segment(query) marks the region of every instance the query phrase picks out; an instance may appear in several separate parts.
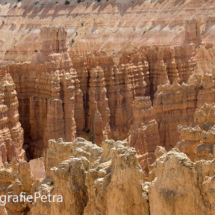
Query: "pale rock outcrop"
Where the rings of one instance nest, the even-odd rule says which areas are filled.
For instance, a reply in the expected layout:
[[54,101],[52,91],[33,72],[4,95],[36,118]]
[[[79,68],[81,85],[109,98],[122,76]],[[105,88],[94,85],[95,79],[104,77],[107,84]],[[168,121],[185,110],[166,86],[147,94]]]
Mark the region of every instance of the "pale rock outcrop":
[[[88,166],[84,166],[88,169],[91,162],[93,162],[98,159],[98,158],[102,153],[102,149],[95,144],[86,140],[82,138],[77,138],[72,142],[66,142],[61,138],[59,138],[57,142],[53,139],[49,140],[49,146],[47,154],[46,173],[47,178],[52,177],[52,172],[51,168],[55,166],[56,167],[57,167],[59,163],[60,163],[66,159],[68,159],[72,156],[74,156],[78,158],[82,158],[83,156],[83,162]],[[84,157],[85,157],[90,161],[86,161]]]
[[58,166],[51,169],[53,172],[53,181],[45,180],[35,189],[42,194],[61,195],[63,196],[63,202],[42,203],[41,201],[33,202],[31,209],[31,215],[38,215],[59,214],[66,215],[73,214],[77,215],[86,214],[84,215],[103,214],[141,214],[145,215],[149,214],[148,199],[147,192],[143,189],[144,175],[138,162],[136,156],[136,152],[134,148],[126,147],[125,143],[119,141],[107,140],[102,143],[102,148],[94,145],[92,143],[81,138],[77,138],[74,142],[70,144],[73,148],[70,158],[61,162]]
[[103,150],[103,155],[109,155],[110,160],[103,156],[101,158],[93,168],[88,171],[86,178],[86,184],[88,188],[89,201],[84,211],[84,215],[90,215],[113,214],[113,215],[120,214],[124,215],[129,214],[133,215],[136,214],[149,214],[149,210],[147,200],[147,194],[144,195],[143,185],[144,181],[143,173],[137,161],[136,154],[135,150],[132,148],[128,148],[123,145],[123,142],[117,141],[116,144],[113,140],[109,140],[102,143]]
[[214,206],[214,196],[210,193],[214,188],[214,176],[215,178],[214,165],[215,165],[214,160],[210,161],[201,160],[194,163],[184,154],[179,152],[177,149],[173,149],[169,152],[164,154],[159,158],[156,161],[152,166],[151,164],[150,181],[151,181],[148,186],[149,197],[150,207],[150,214],[154,215],[157,214],[164,214],[168,215],[177,214],[182,214],[186,215],[190,214],[197,215],[204,214],[211,215],[215,213]]
[[[0,171],[0,194],[6,196],[5,203],[6,203],[5,208],[3,206],[2,209],[4,213],[5,213],[9,215],[22,215],[28,213],[30,209],[28,203],[26,202],[21,202],[13,199],[17,197],[13,196],[15,195],[19,196],[22,192],[25,197],[29,195],[31,191],[31,189],[35,180],[34,179],[30,169],[30,164],[25,161],[18,164],[14,158],[11,164],[5,163],[4,166],[1,166]],[[8,201],[8,199],[10,194],[10,201]],[[7,213],[5,211],[6,208]]]
[[41,158],[35,159],[30,160],[29,162],[32,175],[33,175],[34,179],[40,179],[45,178],[46,174],[45,176],[45,171],[44,160],[41,156]]

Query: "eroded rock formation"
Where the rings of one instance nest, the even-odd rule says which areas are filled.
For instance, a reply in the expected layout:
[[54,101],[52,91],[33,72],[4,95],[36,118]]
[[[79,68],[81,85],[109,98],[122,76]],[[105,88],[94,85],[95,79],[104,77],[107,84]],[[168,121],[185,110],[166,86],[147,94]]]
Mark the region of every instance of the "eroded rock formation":
[[[201,160],[194,163],[183,153],[174,148],[167,153],[164,148],[160,146],[154,151],[157,159],[150,167],[149,182],[145,181],[144,174],[138,162],[135,149],[126,146],[126,142],[110,140],[105,140],[100,147],[82,138],[78,138],[73,142],[63,142],[62,138],[57,141],[50,140],[50,150],[53,151],[51,145],[55,145],[57,153],[61,149],[65,160],[61,161],[62,157],[58,159],[59,164],[53,163],[54,166],[50,169],[52,173],[51,177],[41,178],[34,178],[31,172],[30,164],[26,162],[16,163],[15,159],[11,164],[6,163],[0,169],[0,195],[13,195],[12,199],[0,208],[1,214],[34,215],[41,215],[56,214],[67,215],[71,214],[80,215],[99,215],[103,214],[112,215],[121,214],[125,215],[130,214],[134,215],[181,214],[191,214],[196,215],[209,214],[213,214],[214,210],[214,198],[210,191],[214,189],[213,177],[214,179],[214,160],[210,161]],[[36,202],[32,197],[32,202],[15,202],[15,195],[23,195],[23,198],[29,195],[34,196],[35,192],[39,195],[44,195],[43,200],[39,197]],[[51,152],[47,154],[53,158],[53,154]],[[49,162],[53,162],[53,159],[48,159]]]
[[196,19],[194,18],[190,20],[186,20],[185,25],[185,42],[192,43],[196,43],[194,44],[199,45],[201,42],[201,34],[200,30],[201,22],[201,18]]
[[145,174],[149,173],[148,172],[148,166],[154,162],[155,158],[154,153],[156,149],[156,147],[160,145],[160,138],[159,134],[158,125],[155,119],[154,118],[154,110],[151,102],[150,97],[137,97],[134,101],[133,113],[134,115],[134,122],[130,130],[130,140],[129,144],[130,146],[135,148],[137,152],[138,158],[138,160]]
[[[62,195],[64,200],[63,204],[55,202],[45,204],[39,201],[33,203],[31,209],[31,214],[35,215],[52,213],[53,214],[58,214],[60,213],[64,215],[69,214],[96,214],[134,214],[132,215],[140,214],[149,215],[149,209],[147,199],[147,193],[143,190],[144,176],[136,157],[136,153],[134,149],[126,146],[123,142],[119,141],[107,140],[102,143],[102,148],[97,146],[94,144],[81,138],[77,138],[73,143],[67,143],[62,141],[62,139],[56,142],[53,140],[49,143],[59,148],[55,151],[63,150],[65,160],[51,169],[53,172],[53,183],[49,185],[49,182],[40,184],[37,189],[41,194]],[[62,144],[73,149],[68,151],[68,148],[62,147]],[[49,158],[49,167],[52,162]],[[52,157],[50,152],[48,157]]]
[[214,209],[213,205],[214,203],[214,199],[211,194],[210,190],[213,189],[214,185],[213,179],[214,177],[214,161],[204,161],[204,160],[193,163],[185,154],[177,152],[177,149],[173,149],[159,158],[158,158],[155,163],[151,166],[152,170],[150,173],[151,178],[151,182],[149,185],[149,194],[150,210],[150,214],[191,214],[195,215],[206,214],[214,214]]
[[188,124],[188,125],[193,123],[193,115],[195,111],[197,104],[198,87],[195,85],[184,84],[180,85],[176,82],[171,85],[167,84],[162,86],[159,86],[155,97],[153,105],[155,114],[155,118],[159,126],[159,133],[160,137],[161,145],[167,147],[173,147],[180,140],[179,136],[177,132],[177,125],[182,123],[183,124]]
[[214,128],[215,120],[214,116],[215,108],[214,104],[205,104],[205,105],[195,111],[194,118],[195,118],[194,125],[189,127],[180,125],[178,126],[178,130],[181,136],[182,140],[182,141],[178,143],[176,147],[181,151],[187,154],[192,161],[198,161],[203,159],[206,160],[211,160],[214,158],[215,154],[214,148],[215,140],[215,135]]
[[19,105],[17,97],[17,93],[15,89],[16,87],[10,74],[6,73],[7,74],[2,74],[2,76],[0,82],[0,113],[1,111],[0,123],[1,127],[0,128],[0,165],[4,164],[3,163],[12,161],[12,159],[19,161],[26,159],[25,155],[25,151],[23,149],[23,137],[24,139],[23,129],[19,121],[19,116],[18,107]]

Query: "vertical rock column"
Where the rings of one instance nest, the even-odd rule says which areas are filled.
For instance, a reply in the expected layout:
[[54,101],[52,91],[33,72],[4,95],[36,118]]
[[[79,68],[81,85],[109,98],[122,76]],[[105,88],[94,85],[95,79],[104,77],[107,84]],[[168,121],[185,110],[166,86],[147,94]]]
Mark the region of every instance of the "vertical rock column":
[[156,93],[158,84],[159,85],[162,84],[170,83],[169,82],[167,71],[166,69],[167,67],[163,60],[163,51],[161,48],[157,47],[151,47],[147,49],[148,55],[149,66],[150,74],[149,72],[151,85],[150,95],[153,100],[154,98],[154,94]]
[[6,161],[10,162],[13,158],[20,161],[25,159],[25,152],[22,148],[23,144],[24,141],[23,136],[24,135],[23,130],[19,121],[18,104],[17,94],[15,89],[15,85],[13,81],[11,76],[9,74],[5,74],[0,83],[1,97],[1,102],[0,106],[1,116],[0,123],[1,121],[0,140],[1,144],[0,142],[1,159],[2,163],[6,162]]
[[[89,103],[88,124],[88,130],[89,128],[92,132],[92,126],[95,126],[96,135],[97,141],[96,139],[96,143],[100,144],[103,139],[103,135],[107,135],[110,131],[110,110],[108,106],[108,100],[106,96],[107,92],[105,85],[104,71],[100,67],[96,67],[90,71],[89,90],[88,92],[89,96]],[[97,126],[101,126],[102,124],[102,130]]]
[[148,165],[153,163],[155,160],[154,152],[157,146],[160,145],[160,140],[158,128],[158,124],[154,118],[154,112],[150,98],[151,97],[136,97],[134,101],[133,110],[134,118],[134,122],[131,127],[130,132],[131,137],[130,142],[130,146],[135,148],[137,152],[139,162],[143,170],[147,175],[148,173]]

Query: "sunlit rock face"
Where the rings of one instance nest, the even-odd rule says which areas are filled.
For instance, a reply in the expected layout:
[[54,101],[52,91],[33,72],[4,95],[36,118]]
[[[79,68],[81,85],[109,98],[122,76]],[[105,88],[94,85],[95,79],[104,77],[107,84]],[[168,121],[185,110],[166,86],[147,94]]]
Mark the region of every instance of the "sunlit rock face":
[[214,114],[215,110],[214,102],[213,104],[206,104],[200,108],[195,111],[194,117],[195,121],[193,126],[185,126],[180,125],[178,126],[178,130],[181,136],[182,141],[178,142],[176,146],[179,150],[187,154],[192,161],[198,161],[203,159],[206,160],[213,160],[215,155],[214,147],[215,141],[215,132],[214,128],[215,120]]
[[11,162],[13,158],[18,161],[26,160],[25,151],[22,149],[24,141],[23,140],[24,136],[23,129],[19,121],[19,110],[18,112],[19,103],[17,97],[16,87],[10,74],[8,73],[2,73],[0,81],[0,114],[1,112],[0,121],[0,165],[6,162]]
[[155,119],[154,118],[154,109],[151,102],[150,97],[137,97],[134,101],[133,113],[134,115],[134,122],[130,130],[130,140],[129,144],[130,146],[135,148],[137,152],[138,158],[138,160],[145,174],[148,174],[148,165],[152,164],[155,160],[155,156],[154,153],[156,149],[156,147],[160,145],[160,138],[159,134],[158,125]]

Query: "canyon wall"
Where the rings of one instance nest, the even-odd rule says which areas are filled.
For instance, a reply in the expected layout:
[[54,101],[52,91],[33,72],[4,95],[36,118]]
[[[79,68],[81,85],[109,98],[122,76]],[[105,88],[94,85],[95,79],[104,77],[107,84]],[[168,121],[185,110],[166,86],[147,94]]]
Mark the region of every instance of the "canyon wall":
[[[176,82],[186,82],[193,73],[196,65],[194,44],[179,45],[173,46],[166,45],[142,46],[131,51],[123,51],[119,57],[119,61],[117,64],[112,57],[103,52],[95,52],[91,54],[81,55],[69,54],[67,50],[66,43],[67,33],[64,27],[43,27],[40,34],[42,45],[42,49],[33,56],[31,63],[24,63],[12,64],[2,67],[2,72],[8,71],[13,78],[17,88],[19,104],[20,121],[24,129],[25,144],[26,154],[28,159],[46,156],[48,140],[52,138],[63,138],[68,141],[74,140],[75,136],[81,136],[89,139],[99,145],[105,138],[121,139],[125,139],[128,135],[130,129],[134,121],[132,104],[136,97],[141,96],[151,96],[152,101],[156,104],[156,92],[160,84],[166,84]],[[169,144],[165,137],[162,137],[161,145]],[[161,116],[157,116],[159,128],[161,123],[163,123]],[[170,140],[174,146],[175,142]]]

